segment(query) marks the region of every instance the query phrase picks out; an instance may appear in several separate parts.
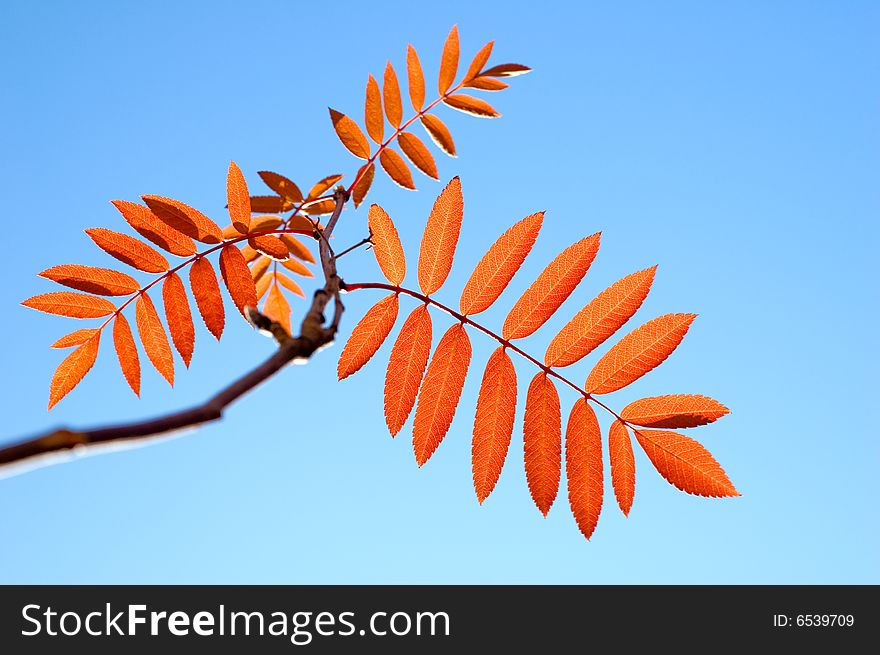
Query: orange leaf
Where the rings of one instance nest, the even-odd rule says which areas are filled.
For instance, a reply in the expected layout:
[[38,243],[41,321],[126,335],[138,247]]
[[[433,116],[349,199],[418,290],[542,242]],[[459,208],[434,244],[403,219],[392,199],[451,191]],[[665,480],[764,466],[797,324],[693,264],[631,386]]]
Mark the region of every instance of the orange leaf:
[[277,273],[273,273],[264,276],[260,278],[256,284],[256,292],[258,300],[261,300],[268,290],[270,285],[277,276]]
[[662,363],[675,349],[684,337],[696,315],[692,314],[668,314],[651,320],[625,336],[599,360],[590,373],[585,384],[585,390],[593,394],[603,394],[621,389],[644,375]]
[[303,206],[303,207],[308,214],[312,216],[317,216],[331,214],[335,208],[335,201],[332,199],[325,199],[327,200],[314,201]]
[[512,362],[502,346],[491,354],[486,366],[478,398],[473,430],[472,453],[472,469],[474,486],[479,503],[483,502],[493,490],[501,473],[511,440],[515,414],[517,390],[515,369]]
[[269,258],[261,255],[250,268],[250,273],[254,282],[258,282],[265,274],[269,266],[274,261]]
[[255,284],[246,261],[237,246],[232,243],[223,247],[220,253],[219,262],[222,278],[236,306],[243,315],[246,306],[256,309],[257,301]]
[[583,397],[576,401],[571,412],[566,430],[565,446],[566,470],[569,503],[573,514],[580,530],[588,540],[593,533],[599,518],[603,501],[603,468],[601,431],[594,411]]
[[504,90],[510,86],[506,83],[493,77],[481,76],[475,78],[463,85],[465,87],[494,92]]
[[248,238],[248,244],[258,252],[278,261],[283,261],[289,257],[289,250],[283,241],[275,235],[264,235]]
[[382,167],[395,183],[404,188],[409,189],[415,189],[410,170],[403,158],[393,149],[387,147],[380,152],[379,160]]
[[454,143],[451,134],[445,124],[438,118],[432,115],[425,115],[420,119],[423,126],[432,140],[443,152],[452,157],[457,157]]
[[278,196],[250,196],[251,209],[253,213],[278,213],[288,211],[293,208],[293,203],[286,199]]
[[246,234],[250,229],[251,208],[250,203],[250,197],[245,179],[240,169],[234,162],[230,162],[227,179],[227,192],[228,210],[232,223],[239,232]]
[[136,345],[129,323],[121,313],[114,318],[113,331],[114,344],[121,370],[124,377],[134,393],[139,397],[140,387],[140,363]]
[[329,109],[331,119],[337,134],[344,146],[354,155],[359,158],[366,160],[370,158],[370,147],[366,137],[355,122],[350,118],[343,114],[332,109]]
[[656,269],[656,266],[626,276],[603,291],[571,319],[553,339],[547,349],[545,356],[545,365],[555,367],[568,366],[580,360],[604,342],[626,323],[637,311],[650,291]]
[[618,504],[622,512],[627,516],[632,506],[635,489],[635,463],[632,445],[626,425],[621,421],[615,419],[609,430],[608,444],[611,467],[612,483]]
[[32,309],[46,313],[81,319],[104,317],[116,311],[116,306],[107,299],[80,293],[63,291],[38,295],[25,300],[21,304]]
[[412,133],[403,132],[398,135],[398,143],[404,153],[417,168],[426,175],[434,179],[438,179],[438,173],[435,161],[429,150],[421,140]]
[[270,286],[269,294],[263,308],[263,314],[272,320],[284,327],[288,334],[291,334],[291,329],[290,316],[291,312],[289,304],[283,294],[280,290],[276,282]]
[[480,49],[473,59],[463,79],[467,81],[471,80],[478,75],[487,62],[491,54],[494,45],[494,41],[490,41]]
[[[340,174],[333,174],[321,179],[311,188],[307,197],[307,200],[312,200],[321,196],[340,180],[344,177]],[[366,142],[365,137],[363,142]]]
[[129,225],[142,236],[165,250],[177,256],[186,257],[196,254],[197,249],[192,239],[165,224],[147,207],[131,202],[117,200],[111,202],[120,212]]
[[355,373],[369,361],[378,350],[387,338],[396,321],[399,307],[398,295],[394,293],[381,300],[372,307],[367,312],[354,328],[340,356],[337,369],[338,379],[342,380]]
[[365,123],[368,135],[378,144],[381,145],[384,139],[384,119],[381,94],[378,84],[374,77],[370,73],[366,88],[365,113]]
[[245,243],[244,245],[241,246],[241,251],[247,262],[251,262],[256,258],[261,256],[258,252]]
[[153,303],[148,294],[144,293],[137,297],[136,306],[136,321],[142,344],[149,360],[160,374],[173,386],[174,378],[174,368],[171,348],[164,328]]
[[460,303],[461,314],[470,315],[482,312],[494,303],[510,282],[531,250],[541,228],[544,212],[538,212],[523,219],[504,232],[480,260],[464,288]]
[[417,394],[428,362],[432,339],[432,321],[426,305],[419,305],[406,320],[392,348],[386,373],[384,392],[384,412],[387,425],[392,436],[396,436],[406,421],[415,403]]
[[190,364],[193,355],[195,334],[191,311],[182,280],[176,273],[172,273],[164,281],[162,291],[166,320],[172,340],[186,367]]
[[445,94],[453,84],[457,72],[459,57],[459,38],[457,25],[454,25],[450,31],[444,44],[441,59],[438,81],[438,89],[441,96]]
[[660,428],[689,428],[708,424],[729,413],[728,408],[712,398],[700,395],[688,395],[678,394],[644,398],[629,404],[620,413],[621,418],[635,425]]
[[198,241],[209,244],[220,243],[223,239],[221,230],[218,225],[202,213],[189,205],[173,199],[154,195],[146,195],[141,197],[158,218],[172,228]]
[[482,76],[495,77],[513,77],[531,72],[531,68],[518,64],[502,64],[493,67],[482,72]]
[[464,113],[483,118],[493,118],[502,116],[490,104],[481,99],[462,94],[454,94],[443,98],[444,104]]
[[283,234],[279,236],[289,250],[290,255],[291,255],[309,263],[316,263],[313,255],[305,245],[294,236],[287,234]]
[[264,216],[251,220],[249,233],[254,233],[264,231],[269,231],[273,230],[281,225],[284,221],[278,216]]
[[305,296],[304,292],[298,284],[282,272],[275,272],[275,280],[294,294],[304,298]]
[[424,380],[419,393],[413,427],[413,444],[415,456],[419,466],[423,466],[436,450],[448,431],[455,413],[463,387],[470,361],[472,351],[468,336],[463,325],[457,322],[442,337],[427,368]]
[[259,171],[258,174],[267,186],[278,194],[285,200],[291,203],[299,203],[303,201],[303,197],[302,193],[298,187],[293,181],[282,175],[269,171]]
[[531,495],[538,509],[546,516],[557,495],[561,474],[561,414],[559,396],[553,383],[544,372],[540,372],[533,379],[528,388],[524,420],[524,455],[526,476]]
[[463,200],[460,180],[455,176],[439,195],[434,204],[428,219],[421,244],[418,266],[418,277],[421,290],[426,296],[434,293],[442,286],[450,272],[459,236],[463,215]]
[[130,236],[104,228],[90,228],[85,231],[92,240],[103,250],[115,258],[139,270],[150,273],[160,273],[169,269],[169,264],[165,257],[148,245]]
[[372,184],[375,173],[375,167],[372,162],[365,165],[359,169],[357,176],[357,181],[352,190],[352,195],[356,209],[362,203]]
[[712,497],[727,497],[740,495],[720,465],[704,447],[693,439],[674,432],[649,430],[634,430],[637,440],[655,467],[666,480],[680,490],[696,495]]
[[219,340],[224,329],[225,315],[222,298],[216,275],[212,266],[208,259],[201,257],[194,262],[190,270],[190,283],[196,303],[205,324],[209,331]]
[[416,112],[421,112],[424,103],[425,93],[425,84],[422,69],[417,53],[412,45],[408,45],[407,52],[407,66],[409,93],[412,105]]
[[392,285],[399,286],[404,281],[406,270],[406,264],[404,252],[396,229],[390,217],[379,205],[374,204],[369,208],[368,223],[374,254],[383,274]]
[[306,277],[314,277],[314,274],[303,264],[299,261],[291,258],[281,262],[282,266],[283,266],[296,274]]
[[100,295],[116,296],[129,295],[139,290],[140,286],[138,282],[129,275],[109,269],[82,265],[71,264],[51,267],[38,274],[40,276],[58,283],[78,290]]
[[532,334],[544,324],[558,309],[574,290],[586,274],[597,254],[600,242],[600,234],[598,233],[577,242],[565,250],[552,261],[524,293],[507,315],[502,330],[503,337],[508,340],[524,338]]
[[384,73],[383,91],[385,110],[388,120],[395,128],[400,126],[402,118],[402,106],[400,90],[398,80],[394,69],[388,60]]
[[75,349],[63,360],[54,373],[50,385],[50,393],[48,407],[50,409],[79,384],[95,363],[99,349],[100,337],[99,331],[93,337]]
[[69,334],[62,337],[53,343],[50,347],[54,349],[62,349],[80,345],[84,343],[94,336],[99,330],[94,328],[85,328],[83,329],[79,329]]

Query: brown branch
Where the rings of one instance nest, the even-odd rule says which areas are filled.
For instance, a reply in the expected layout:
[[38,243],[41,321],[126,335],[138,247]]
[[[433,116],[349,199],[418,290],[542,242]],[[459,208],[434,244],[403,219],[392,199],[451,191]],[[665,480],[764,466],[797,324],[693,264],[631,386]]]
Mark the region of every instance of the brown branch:
[[[320,247],[320,257],[325,280],[324,287],[316,291],[311,305],[301,324],[299,337],[290,337],[283,328],[254,309],[248,308],[252,324],[259,329],[272,335],[279,343],[279,349],[264,362],[214,395],[201,405],[142,421],[92,429],[80,430],[61,428],[0,449],[0,473],[6,467],[41,463],[48,456],[98,445],[128,444],[220,419],[226,407],[271,377],[293,360],[308,360],[316,351],[333,342],[344,308],[339,298],[340,282],[336,268],[336,258],[329,244],[329,238],[349,197],[348,192],[340,185],[334,193],[336,203],[333,213],[324,229]],[[326,328],[324,312],[332,298],[334,302],[334,318]]]

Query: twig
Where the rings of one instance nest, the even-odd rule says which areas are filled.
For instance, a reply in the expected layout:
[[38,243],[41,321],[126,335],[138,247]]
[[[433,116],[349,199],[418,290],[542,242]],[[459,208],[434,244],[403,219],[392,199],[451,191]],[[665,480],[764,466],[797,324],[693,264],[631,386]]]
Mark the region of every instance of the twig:
[[[251,322],[262,331],[271,333],[279,343],[279,349],[264,362],[220,391],[202,404],[152,419],[106,427],[82,430],[60,428],[0,449],[0,473],[7,467],[36,463],[49,455],[101,445],[132,443],[220,419],[226,407],[271,377],[293,360],[308,360],[315,352],[333,342],[344,308],[339,298],[340,282],[336,268],[336,260],[328,240],[350,195],[340,186],[334,193],[336,204],[332,215],[323,231],[320,247],[320,256],[325,279],[324,287],[316,291],[311,305],[301,324],[299,337],[291,337],[279,326],[255,310],[250,311]],[[334,302],[334,316],[331,324],[325,327],[324,311],[332,298]]]

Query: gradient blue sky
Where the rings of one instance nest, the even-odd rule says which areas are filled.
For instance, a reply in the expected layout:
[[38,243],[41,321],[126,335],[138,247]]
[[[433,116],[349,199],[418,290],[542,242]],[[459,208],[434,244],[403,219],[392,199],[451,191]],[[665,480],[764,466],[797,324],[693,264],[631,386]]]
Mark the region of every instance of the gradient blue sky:
[[[603,230],[602,251],[585,281],[555,319],[527,343],[537,354],[571,314],[611,282],[637,269],[660,264],[654,290],[636,319],[679,310],[701,314],[682,346],[662,367],[610,400],[618,407],[647,394],[701,392],[726,402],[733,414],[712,426],[690,431],[717,456],[744,496],[722,501],[687,496],[667,485],[638,451],[636,504],[626,520],[610,498],[591,543],[581,538],[562,494],[546,520],[531,504],[522,468],[521,413],[499,487],[481,507],[470,484],[470,432],[479,378],[492,344],[475,334],[473,370],[451,431],[428,466],[416,468],[407,427],[395,441],[388,437],[381,413],[381,384],[390,343],[361,374],[340,384],[334,379],[338,347],[282,374],[235,406],[222,423],[149,447],[76,460],[0,481],[0,582],[378,583],[441,582],[656,583],[880,583],[877,470],[880,440],[868,420],[877,407],[877,280],[880,75],[880,7],[873,2],[585,3],[5,2],[0,7],[2,199],[7,235],[0,287],[3,442],[59,424],[84,426],[148,416],[195,402],[271,353],[273,345],[234,320],[218,346],[199,325],[194,363],[171,391],[155,372],[146,371],[141,401],[125,388],[108,339],[91,376],[50,414],[46,410],[48,379],[63,355],[46,347],[75,323],[23,309],[21,299],[53,288],[34,274],[53,263],[113,264],[81,232],[88,226],[123,227],[109,200],[153,193],[179,197],[222,221],[226,166],[234,158],[257,190],[257,169],[279,170],[306,186],[332,171],[352,176],[358,164],[333,137],[326,106],[361,117],[365,75],[381,73],[387,57],[401,70],[407,41],[416,45],[432,84],[442,40],[453,23],[459,23],[465,56],[496,38],[495,62],[522,61],[537,70],[492,99],[504,117],[486,122],[441,108],[460,148],[458,160],[437,154],[442,180],[461,174],[466,202],[465,224],[453,274],[439,297],[453,302],[479,256],[509,224],[533,211],[548,210],[536,249],[486,322],[499,327],[507,309],[552,256],[578,238]],[[372,192],[399,224],[411,261],[438,184],[420,176],[418,193],[402,191],[381,177]],[[343,260],[346,280],[377,278],[373,257],[365,252]],[[337,237],[341,245],[364,237],[365,209],[347,212]],[[346,329],[378,296],[350,295]],[[517,361],[521,395],[533,371]],[[571,373],[582,382],[590,363],[581,363]],[[449,324],[437,316],[437,335]],[[564,410],[575,399],[563,391]]]

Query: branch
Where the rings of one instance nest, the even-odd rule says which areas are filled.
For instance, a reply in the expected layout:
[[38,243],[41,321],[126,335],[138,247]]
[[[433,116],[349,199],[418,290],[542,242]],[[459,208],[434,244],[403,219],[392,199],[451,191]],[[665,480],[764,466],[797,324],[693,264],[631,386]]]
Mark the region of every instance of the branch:
[[[143,421],[85,430],[62,428],[0,449],[0,474],[5,467],[46,463],[49,456],[100,445],[130,444],[220,419],[227,407],[243,395],[271,377],[292,361],[305,361],[322,348],[333,342],[344,308],[339,298],[340,280],[337,274],[335,255],[329,245],[329,238],[350,195],[342,186],[334,192],[335,208],[324,230],[320,246],[320,257],[325,280],[324,286],[316,291],[311,305],[301,324],[299,337],[290,337],[283,328],[254,309],[248,308],[251,322],[262,331],[270,333],[279,343],[279,349],[264,362],[220,391],[200,405]],[[324,311],[332,298],[334,302],[334,316],[331,324],[325,327]]]

